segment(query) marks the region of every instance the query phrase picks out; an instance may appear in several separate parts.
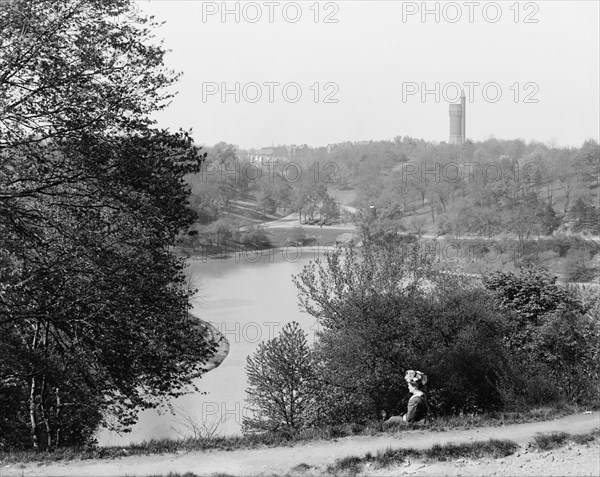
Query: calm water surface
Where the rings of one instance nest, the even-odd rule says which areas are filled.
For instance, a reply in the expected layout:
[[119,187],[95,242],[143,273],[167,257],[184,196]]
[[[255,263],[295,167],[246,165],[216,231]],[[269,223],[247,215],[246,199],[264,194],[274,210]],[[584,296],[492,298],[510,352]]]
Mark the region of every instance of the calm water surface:
[[194,302],[193,312],[202,319],[211,323],[225,335],[230,344],[229,355],[219,367],[209,372],[195,382],[202,393],[193,393],[171,401],[182,413],[175,416],[166,411],[160,414],[155,410],[142,411],[138,424],[129,433],[121,435],[103,430],[99,432],[98,439],[100,445],[120,445],[168,437],[181,437],[177,430],[189,434],[180,423],[184,415],[207,425],[220,422],[218,433],[222,435],[240,434],[247,382],[244,368],[247,356],[253,354],[259,343],[276,336],[286,323],[298,321],[307,334],[309,343],[313,342],[316,327],[315,318],[299,311],[296,286],[292,283],[291,276],[300,272],[304,265],[315,258],[315,252],[306,249],[286,256],[279,251],[237,259],[233,258],[190,261],[188,272],[195,282],[195,287],[200,290]]

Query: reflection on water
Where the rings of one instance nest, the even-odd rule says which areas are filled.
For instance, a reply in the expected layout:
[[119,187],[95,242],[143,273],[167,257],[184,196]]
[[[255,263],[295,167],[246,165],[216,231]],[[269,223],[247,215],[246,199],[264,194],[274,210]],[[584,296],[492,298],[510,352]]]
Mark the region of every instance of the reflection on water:
[[[218,433],[224,435],[239,434],[245,402],[246,377],[244,369],[247,356],[254,352],[261,341],[266,341],[278,334],[284,325],[292,321],[297,321],[307,333],[309,343],[313,342],[316,329],[314,317],[299,311],[296,289],[290,275],[299,273],[307,262],[314,258],[314,254],[307,250],[294,256],[275,252],[258,257],[254,255],[237,260],[233,258],[191,261],[187,271],[193,279],[199,292],[192,311],[198,317],[213,324],[230,342],[230,353],[221,365],[195,381],[201,392],[187,395],[172,401],[174,405],[199,423],[213,424],[217,421],[221,422]],[[174,428],[185,431],[177,417],[167,413],[158,414],[156,410],[142,411],[138,424],[129,433],[120,435],[103,430],[98,434],[99,445],[123,445],[132,442],[169,437],[182,437]]]

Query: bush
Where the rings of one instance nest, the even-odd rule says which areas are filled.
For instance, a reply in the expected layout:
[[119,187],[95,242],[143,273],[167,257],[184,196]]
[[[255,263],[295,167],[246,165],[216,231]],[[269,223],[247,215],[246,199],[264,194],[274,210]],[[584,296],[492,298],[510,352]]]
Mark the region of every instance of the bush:
[[561,394],[571,401],[581,402],[582,398],[587,398],[589,394],[595,387],[593,377],[599,371],[599,365],[590,354],[600,337],[598,321],[578,312],[561,307],[555,311],[546,315],[537,335],[534,349],[539,361],[545,363],[552,373],[546,378],[552,378]]
[[286,241],[286,245],[294,247],[299,247],[307,245],[313,241],[314,239],[308,237],[305,231],[302,227],[296,226],[291,229],[290,237]]
[[485,286],[493,292],[496,305],[507,313],[506,342],[521,370],[515,378],[516,390],[525,401],[532,404],[562,400],[584,402],[593,398],[593,390],[597,387],[600,374],[599,359],[600,323],[594,310],[597,302],[593,297],[583,298],[575,289],[566,287],[557,282],[556,277],[541,269],[526,267],[517,274],[506,272],[497,272],[484,279]]
[[315,351],[320,363],[321,380],[325,385],[320,418],[340,422],[381,418],[404,410],[409,397],[403,377],[406,369],[420,369],[429,375],[433,388],[429,397],[436,413],[445,414],[495,409],[503,404],[502,386],[511,378],[510,360],[503,342],[504,317],[489,307],[490,296],[479,286],[462,277],[434,272],[431,268],[431,257],[422,254],[417,245],[407,254],[404,249],[393,246],[367,244],[361,255],[351,245],[343,258],[340,248],[326,255],[325,262],[310,263],[295,280],[303,308],[318,319],[323,328]]
[[249,248],[258,249],[269,248],[271,247],[271,243],[268,236],[264,230],[260,228],[249,228],[249,229],[241,233],[239,240],[241,244]]
[[470,287],[461,281],[446,277],[444,283],[438,283],[416,312],[405,338],[411,341],[417,367],[428,370],[430,382],[434,383],[429,400],[434,412],[439,414],[478,413],[503,407],[506,383],[512,379],[511,361],[502,339],[504,332],[504,317],[489,306],[490,296],[477,287]]
[[581,240],[574,237],[569,237],[563,234],[554,237],[548,240],[540,241],[543,246],[551,249],[558,253],[560,257],[565,257],[570,248],[575,245]]
[[567,281],[572,282],[592,282],[596,276],[598,270],[591,262],[591,258],[590,254],[587,250],[577,249],[571,249],[567,254],[567,260],[565,266],[565,273]]

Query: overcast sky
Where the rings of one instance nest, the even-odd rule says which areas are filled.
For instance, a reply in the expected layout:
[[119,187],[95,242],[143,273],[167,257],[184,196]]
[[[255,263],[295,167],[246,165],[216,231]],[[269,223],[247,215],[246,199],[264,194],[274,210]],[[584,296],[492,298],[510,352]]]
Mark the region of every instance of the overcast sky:
[[549,142],[562,146],[578,146],[589,137],[598,140],[600,126],[599,67],[599,1],[475,2],[327,1],[274,2],[215,2],[163,0],[138,1],[141,10],[167,22],[158,33],[171,51],[166,63],[184,74],[177,87],[180,92],[169,109],[156,116],[161,127],[192,129],[197,142],[210,145],[223,140],[245,148],[284,144],[306,144],[316,146],[345,141],[388,139],[405,135],[439,142],[448,140],[448,102],[456,98],[455,84],[478,83],[468,88],[467,137],[479,141],[491,137]]

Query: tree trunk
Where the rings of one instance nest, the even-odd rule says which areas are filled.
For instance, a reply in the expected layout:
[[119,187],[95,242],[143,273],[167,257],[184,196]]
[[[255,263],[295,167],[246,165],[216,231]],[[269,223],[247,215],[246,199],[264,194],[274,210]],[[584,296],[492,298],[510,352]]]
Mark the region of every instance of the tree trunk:
[[444,213],[448,212],[447,211],[446,207],[445,202],[442,197],[441,195],[438,195],[440,203],[441,203],[443,210]]
[[36,451],[38,448],[38,442],[36,430],[37,426],[35,414],[35,395],[36,379],[34,374],[31,379],[31,385],[29,401],[29,412],[31,432],[32,442],[33,447]]
[[[59,391],[59,390],[58,386],[55,390],[56,396],[56,412],[55,414],[56,418],[56,422],[59,423],[61,403]],[[55,439],[55,445],[57,448],[60,444],[60,424],[57,424],[56,434]]]
[[[37,428],[35,395],[36,387],[36,370],[33,362],[31,365],[31,378],[29,402],[29,415],[31,431],[32,443],[34,449],[37,450],[38,448]],[[32,352],[34,353],[37,347],[39,328],[39,320],[34,327],[34,335],[32,345]]]
[[44,403],[45,378],[43,377],[40,392],[40,408],[41,418],[46,430],[46,450],[49,451],[52,447],[52,433],[50,425],[47,417],[45,412]]

